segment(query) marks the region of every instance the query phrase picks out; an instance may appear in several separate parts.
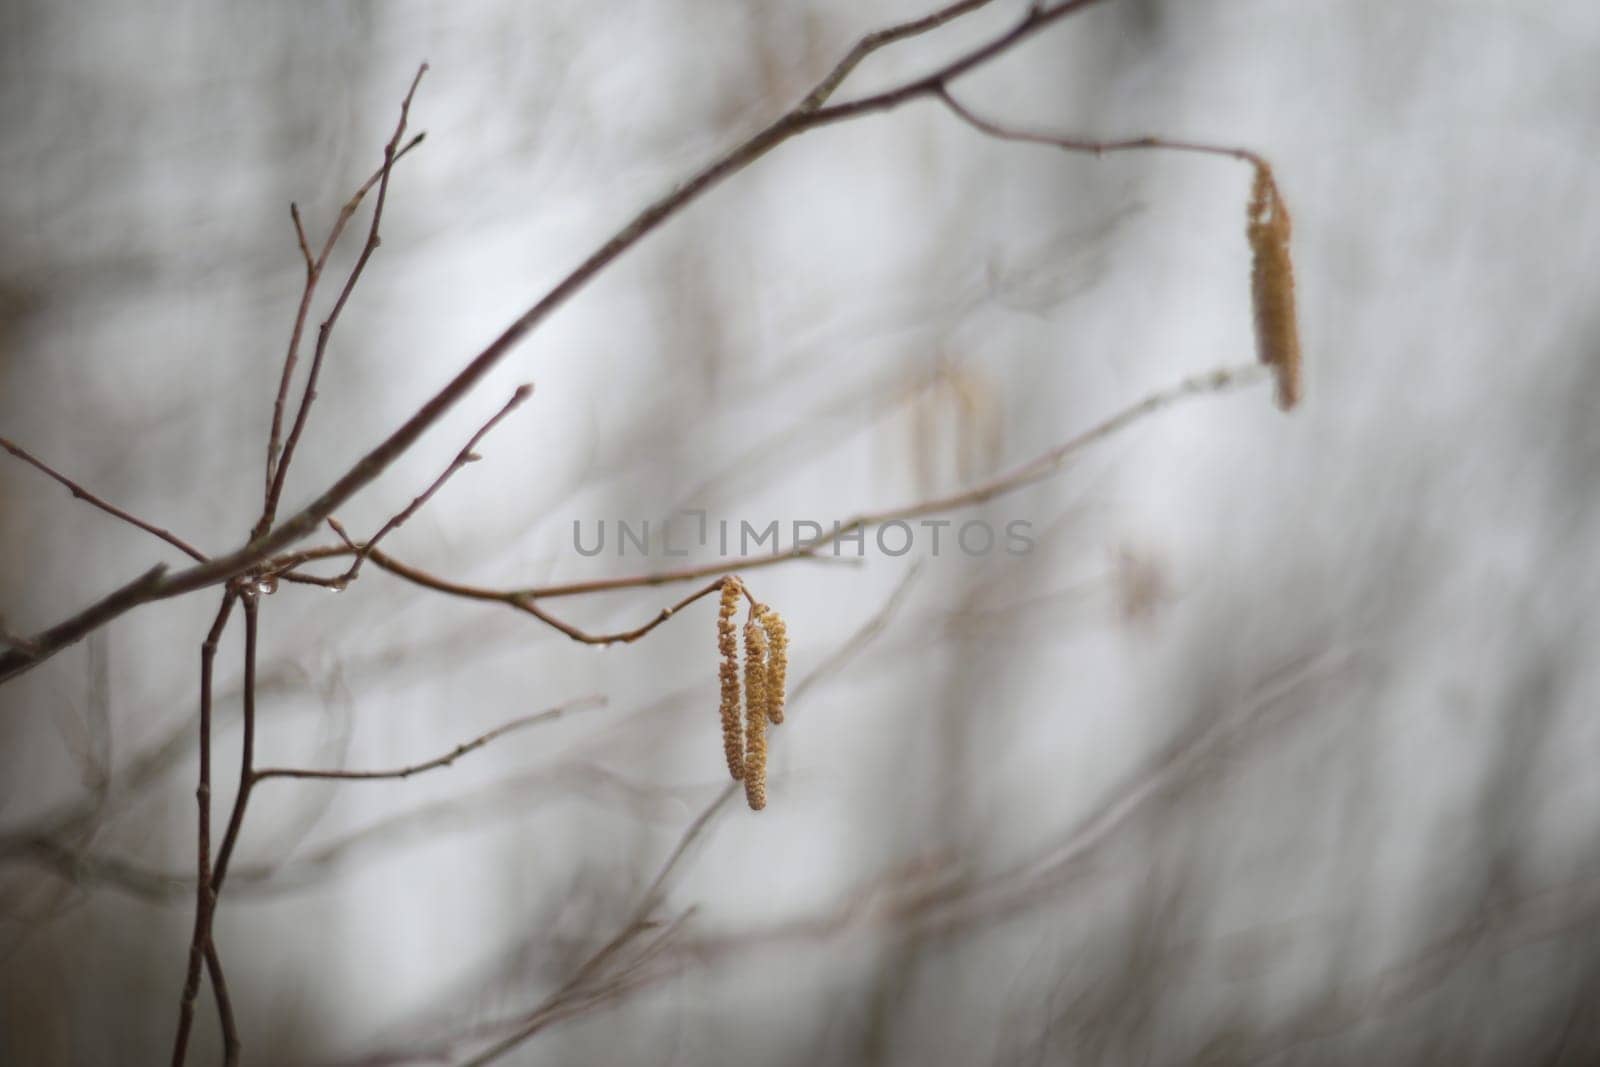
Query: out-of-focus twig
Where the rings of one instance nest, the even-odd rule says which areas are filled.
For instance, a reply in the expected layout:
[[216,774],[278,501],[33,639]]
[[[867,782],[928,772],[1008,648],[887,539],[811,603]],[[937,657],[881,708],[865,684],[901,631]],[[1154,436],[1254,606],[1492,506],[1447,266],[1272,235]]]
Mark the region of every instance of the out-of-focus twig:
[[458,745],[449,752],[429,760],[395,769],[378,771],[323,770],[303,768],[265,768],[254,771],[253,778],[256,783],[273,778],[322,780],[359,781],[404,779],[431,770],[451,765],[459,758],[485,746],[505,735],[559,718],[570,712],[604,706],[607,700],[602,696],[590,696],[514,719]]

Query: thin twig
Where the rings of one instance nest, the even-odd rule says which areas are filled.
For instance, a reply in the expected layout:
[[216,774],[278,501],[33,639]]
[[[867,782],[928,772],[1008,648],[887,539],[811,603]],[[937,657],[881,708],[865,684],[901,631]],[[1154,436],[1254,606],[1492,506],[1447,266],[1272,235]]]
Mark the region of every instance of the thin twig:
[[210,847],[211,835],[211,748],[213,669],[216,651],[236,598],[231,588],[224,595],[216,617],[201,647],[200,711],[199,728],[199,780],[196,792],[198,811],[195,920],[189,953],[188,968],[180,999],[179,1021],[172,1060],[174,1067],[180,1067],[185,1062],[200,978],[201,967],[209,940],[210,918],[215,899],[211,881]]
[[[380,227],[392,174],[415,94],[428,65],[424,62],[419,68],[402,102],[397,126],[384,151],[384,162],[379,174],[378,190],[367,238],[328,316],[320,326],[311,364],[295,418],[275,468],[263,511],[254,535],[259,536],[271,527],[284,486],[287,474],[317,396],[317,386],[328,345],[339,318],[373,254],[381,244]],[[308,295],[315,281],[315,277],[308,279]],[[286,358],[285,379],[292,368]]]
[[240,1061],[242,1046],[228,985],[221,965],[220,954],[212,937],[208,935],[205,955],[208,974],[218,1012],[224,1045],[224,1062],[227,1067],[235,1067]]
[[1057,148],[1065,151],[1087,153],[1096,155],[1133,150],[1167,150],[1224,156],[1263,166],[1266,161],[1257,153],[1246,148],[1148,136],[1110,140],[1097,140],[1069,137],[1006,126],[980,116],[956,100],[950,93],[947,85],[941,83],[933,89],[934,95],[951,111],[969,125],[994,138]]
[[[592,634],[562,620],[539,607],[534,598],[518,590],[501,591],[449,581],[402,563],[380,552],[371,552],[371,559],[385,569],[418,585],[440,592],[465,598],[503,603],[536,618],[578,642],[593,645],[625,644],[636,641],[671,619],[679,611],[698,600],[720,590],[722,583],[721,577],[667,607],[663,608],[647,622],[633,629],[614,633]],[[728,571],[725,565],[716,569],[724,574]]]
[[[307,292],[314,290],[314,277],[319,271],[319,260],[313,258],[297,203],[291,202],[290,211],[299,247],[307,270],[308,278],[305,288]],[[270,475],[275,462],[279,436],[281,432],[281,418],[283,403],[286,397],[289,374],[285,374],[281,385],[269,450],[268,471],[270,488]],[[295,345],[291,342],[290,356],[286,361],[291,371],[296,354]],[[334,233],[343,228],[341,224],[336,223]],[[303,316],[299,321],[303,323]]]
[[209,559],[206,555],[169,531],[139,518],[96,495],[6,438],[0,437],[0,446],[19,459],[35,468],[67,488],[75,498],[80,499],[121,520],[159,538],[202,564]]
[[[389,519],[364,545],[354,546],[355,556],[348,569],[331,581],[331,588],[341,589],[356,579],[362,564],[383,538],[409,520],[457,471],[481,458],[474,450],[481,441],[493,428],[526,400],[533,390],[532,384],[524,384],[517,388],[508,402],[477,431],[444,471],[418,496],[404,509]],[[348,543],[348,538],[336,524],[335,528]]]
[[[797,559],[835,566],[860,566],[860,561],[853,558],[822,556],[806,549],[782,557],[762,556],[727,559],[680,568],[612,578],[570,582],[547,586],[522,588],[511,592],[532,599],[552,599],[674,584],[736,572],[740,573]],[[331,585],[335,579],[301,573],[296,569],[310,562],[348,557],[363,550],[343,527],[331,525],[344,543],[340,545],[324,545],[276,556],[261,567],[262,576],[321,586]],[[373,551],[373,561],[389,567],[421,572],[420,568],[400,562],[390,555]]]
[[[509,355],[511,350],[615,261],[701,195],[787,141],[810,130],[873,113],[881,113],[927,95],[1097,0],[1065,0],[1052,7],[1032,6],[1016,26],[957,57],[929,75],[893,89],[839,105],[815,107],[802,102],[642,210],[523,313],[400,426],[298,513],[269,530],[265,523],[246,545],[222,557],[164,578],[149,587],[126,586],[33,638],[40,654],[30,658],[16,651],[0,654],[0,681],[8,680],[79,639],[95,627],[138,605],[175,596],[240,576],[310,534],[342,504],[375,479]],[[827,77],[818,87],[825,98],[832,94]],[[859,44],[840,64],[853,68],[851,57],[862,48]],[[284,463],[279,464],[274,483],[282,480]]]
[[213,868],[212,885],[215,893],[220,894],[242,827],[243,820],[254,782],[254,747],[256,720],[256,679],[259,600],[247,592],[242,598],[245,616],[245,645],[242,699],[242,730],[239,784],[234,806]]
[[802,102],[797,110],[801,113],[813,112],[822,106],[861,62],[874,52],[896,42],[926,33],[988,4],[993,0],[961,0],[927,16],[868,34],[859,40],[851,50],[824,78]]
[[[274,486],[279,453],[282,443],[282,425],[294,369],[298,362],[299,346],[321,275],[346,226],[358,209],[367,192],[381,179],[391,164],[387,162],[368,178],[342,207],[331,227],[320,254],[313,257],[297,203],[291,203],[290,210],[298,244],[307,272],[295,318],[275,400],[267,454],[264,505]],[[394,155],[395,164],[425,139],[426,133],[419,133]]]
[[602,696],[590,696],[509,721],[471,740],[458,745],[448,753],[427,761],[392,770],[374,771],[353,771],[288,768],[267,768],[255,771],[252,777],[256,783],[273,778],[354,781],[406,779],[414,775],[453,764],[458,758],[485,746],[497,739],[510,733],[559,718],[570,712],[604,706],[607,700]]
[[1100,0],[1064,0],[1053,6],[1033,5],[1012,29],[966,52],[929,74],[894,88],[843,103],[813,110],[805,116],[809,126],[818,126],[852,119],[868,114],[890,110],[917,99],[935,94],[942,86],[970,72],[1058,21],[1081,11]]

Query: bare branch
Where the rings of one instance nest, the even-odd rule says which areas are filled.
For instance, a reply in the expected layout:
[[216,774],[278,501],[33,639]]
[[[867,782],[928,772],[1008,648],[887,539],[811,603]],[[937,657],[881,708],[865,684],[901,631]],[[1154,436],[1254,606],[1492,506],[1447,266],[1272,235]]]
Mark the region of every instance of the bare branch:
[[[1096,0],[1067,0],[1052,7],[1032,6],[1018,25],[946,64],[935,73],[887,91],[836,106],[807,109],[804,101],[642,210],[514,321],[408,419],[302,510],[273,529],[261,522],[250,542],[233,552],[148,585],[131,584],[33,638],[39,655],[28,658],[15,651],[0,654],[0,681],[7,680],[76,641],[97,626],[137,605],[175,596],[238,577],[307,536],[350,497],[373,481],[509,354],[511,350],[611,264],[697,198],[790,139],[815,128],[894,108],[935,92],[951,80],[979,66]],[[282,482],[287,455],[275,474],[275,486]],[[829,94],[827,78],[818,88]],[[386,158],[385,175],[394,161]]]
[[[581,643],[595,645],[624,644],[636,641],[672,618],[679,611],[698,600],[720,590],[722,583],[721,577],[658,612],[651,620],[636,628],[621,632],[605,634],[591,634],[556,617],[538,606],[534,598],[518,590],[501,591],[452,582],[402,563],[380,552],[371,552],[371,558],[383,568],[416,584],[435,591],[465,598],[503,603],[536,618]],[[727,573],[725,564],[715,569],[720,573]]]
[[[533,390],[532,384],[524,384],[517,388],[508,402],[478,430],[442,473],[404,509],[390,519],[362,546],[353,546],[356,556],[345,573],[331,580],[331,588],[342,588],[357,577],[362,564],[385,536],[402,525],[424,505],[457,471],[480,458],[474,450],[484,437],[501,421],[526,400]],[[334,528],[348,543],[349,539],[335,522]]]
[[256,720],[256,687],[259,602],[254,595],[247,593],[242,597],[245,620],[244,676],[242,694],[242,730],[239,785],[230,819],[218,852],[212,875],[213,892],[219,894],[226,876],[231,858],[242,828],[243,819],[254,781],[254,747]]
[[96,495],[6,438],[0,437],[0,446],[17,458],[34,467],[67,488],[75,498],[80,499],[121,520],[157,537],[201,563],[207,562],[208,557],[190,544],[168,531],[139,518]]
[[[195,920],[189,953],[188,969],[180,998],[179,1023],[174,1045],[173,1063],[180,1066],[185,1060],[199,986],[201,966],[208,945],[211,913],[215,900],[211,882],[210,844],[211,840],[211,748],[213,669],[216,651],[237,597],[231,590],[224,594],[219,610],[201,648],[199,771],[199,782],[196,792],[198,820]],[[214,973],[221,973],[219,962]]]
[[1246,148],[1186,141],[1150,136],[1109,140],[1096,140],[1068,137],[1008,127],[979,116],[954,98],[945,84],[941,83],[933,89],[934,95],[950,110],[965,122],[989,136],[1004,140],[1054,147],[1065,151],[1087,153],[1098,156],[1109,153],[1133,150],[1170,150],[1223,156],[1249,162],[1258,166],[1265,165],[1265,160],[1257,153]]
[[[330,313],[320,326],[310,369],[295,419],[275,468],[263,511],[253,536],[259,536],[269,529],[274,519],[290,465],[317,395],[316,388],[330,338],[340,316],[371,257],[381,243],[380,228],[390,180],[415,93],[428,67],[425,62],[419,68],[401,104],[400,115],[395,131],[385,148],[383,165],[379,173],[378,191],[366,241],[341,290]],[[302,306],[307,304],[317,278],[314,274],[308,277],[307,294]],[[330,238],[323,261],[337,237],[337,229]],[[286,359],[284,381],[292,369],[291,361]],[[304,318],[303,313],[297,321],[295,343]],[[359,200],[366,190],[364,186],[354,199]],[[274,430],[279,429],[276,412]]]
[[813,112],[822,106],[862,61],[874,52],[893,43],[929,32],[970,12],[988,5],[993,0],[961,0],[927,16],[871,33],[860,39],[852,49],[807,96],[797,110],[801,113]]
[[930,74],[892,89],[809,112],[806,117],[810,125],[822,125],[856,118],[868,114],[891,110],[911,101],[935,94],[949,82],[970,72],[1058,21],[1082,10],[1099,0],[1065,0],[1054,6],[1032,5],[1019,23],[1010,30],[967,52]]
[[589,696],[512,720],[457,746],[448,753],[427,761],[392,770],[378,771],[352,771],[287,768],[267,768],[256,771],[252,777],[256,783],[272,778],[355,781],[406,779],[414,775],[453,764],[458,758],[485,746],[497,739],[510,733],[559,718],[570,712],[604,706],[607,700],[602,696]]
[[[385,164],[362,184],[340,210],[319,254],[313,258],[297,203],[291,203],[290,210],[298,245],[307,270],[307,276],[295,318],[275,400],[267,453],[265,494],[270,494],[275,481],[278,458],[282,442],[282,425],[293,373],[298,361],[299,346],[322,272],[345,227],[354,215],[365,196],[393,164],[386,159]],[[395,164],[425,139],[426,133],[419,133],[394,155]]]
[[[314,288],[314,283],[308,279],[318,271],[318,261],[313,258],[297,204],[291,201],[290,212],[298,243],[308,274],[307,292]],[[282,400],[286,391],[286,385],[280,395],[280,402],[275,413],[275,421],[271,452],[268,463],[269,477],[276,458],[277,437],[281,429]],[[291,350],[291,358],[288,362],[292,369],[293,344]]]

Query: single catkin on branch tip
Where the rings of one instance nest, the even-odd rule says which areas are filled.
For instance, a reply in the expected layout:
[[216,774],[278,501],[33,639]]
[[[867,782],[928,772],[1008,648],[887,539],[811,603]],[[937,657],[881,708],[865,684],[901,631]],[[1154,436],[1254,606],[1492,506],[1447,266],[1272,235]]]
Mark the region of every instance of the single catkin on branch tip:
[[1274,369],[1277,403],[1284,411],[1293,408],[1302,396],[1301,359],[1295,301],[1293,269],[1289,246],[1292,227],[1290,216],[1268,164],[1256,160],[1254,181],[1247,211],[1247,237],[1252,253],[1252,305],[1259,361]]

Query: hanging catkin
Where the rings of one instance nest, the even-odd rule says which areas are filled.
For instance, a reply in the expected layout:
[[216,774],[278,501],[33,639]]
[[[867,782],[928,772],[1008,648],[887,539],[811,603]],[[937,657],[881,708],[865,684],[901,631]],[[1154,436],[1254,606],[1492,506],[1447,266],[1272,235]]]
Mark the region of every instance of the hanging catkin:
[[734,616],[742,591],[740,580],[730,576],[723,581],[717,628],[717,637],[719,656],[720,705],[719,709],[724,749],[728,771],[734,780],[740,780],[744,774],[744,745],[743,726],[740,716],[740,688]]
[[1256,160],[1254,181],[1247,214],[1247,236],[1252,252],[1252,299],[1258,358],[1275,371],[1277,404],[1286,411],[1294,407],[1301,397],[1301,361],[1296,315],[1293,271],[1289,248],[1291,220],[1268,164]]

